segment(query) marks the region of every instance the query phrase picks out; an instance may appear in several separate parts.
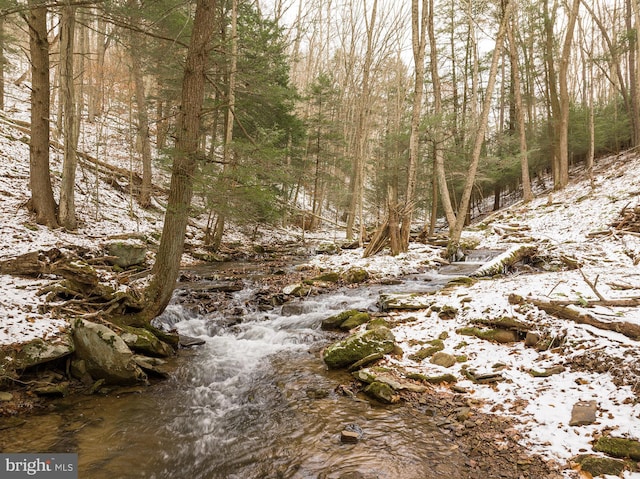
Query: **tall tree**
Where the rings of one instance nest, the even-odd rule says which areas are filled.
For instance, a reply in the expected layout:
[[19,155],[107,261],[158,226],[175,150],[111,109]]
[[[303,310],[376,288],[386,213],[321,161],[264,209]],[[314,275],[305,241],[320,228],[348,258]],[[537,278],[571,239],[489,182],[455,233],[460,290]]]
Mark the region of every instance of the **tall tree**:
[[[364,239],[364,221],[363,214],[365,163],[366,145],[368,133],[371,71],[373,62],[374,50],[374,35],[377,18],[377,0],[373,0],[370,17],[367,16],[365,7],[366,39],[366,48],[362,71],[360,95],[357,107],[357,113],[354,137],[354,148],[353,166],[350,189],[350,199],[346,235],[348,239],[353,239],[353,229],[357,215],[360,220],[360,231],[359,238],[361,245]],[[364,0],[362,5],[367,6]]]
[[570,101],[570,94],[568,86],[568,75],[573,37],[581,0],[573,0],[568,15],[568,20],[560,58],[559,76],[560,104],[559,137],[558,145],[559,151],[559,165],[558,178],[556,182],[556,188],[563,188],[569,183],[569,151],[568,144]]
[[499,59],[500,59],[503,42],[509,22],[514,0],[503,0],[500,25],[496,38],[485,94],[482,111],[472,150],[470,164],[456,217],[456,222],[450,236],[450,244],[456,247],[460,240],[470,206],[471,195],[475,181],[483,145],[488,124],[489,115],[492,105],[492,97],[497,75]]
[[4,110],[5,96],[5,81],[6,59],[4,50],[5,48],[5,36],[6,32],[5,25],[5,20],[4,16],[0,16],[0,110]]
[[405,198],[405,205],[402,212],[399,250],[391,253],[404,252],[408,250],[410,231],[414,207],[419,153],[419,147],[420,133],[419,128],[422,115],[422,107],[424,90],[425,68],[426,35],[428,16],[428,10],[427,0],[422,0],[421,4],[416,0],[412,0],[412,47],[415,71],[415,75],[410,137],[407,188]]
[[205,88],[205,76],[210,45],[215,26],[217,0],[197,0],[193,28],[185,62],[179,115],[176,133],[176,145],[173,160],[170,189],[160,245],[152,271],[152,278],[144,293],[147,306],[142,314],[142,319],[148,321],[162,312],[170,301],[178,275],[193,192],[193,178],[196,169],[202,111]]
[[49,143],[50,139],[50,83],[49,76],[50,68],[46,2],[39,0],[28,0],[29,9],[25,16],[28,26],[30,42],[31,72],[32,83],[31,88],[31,129],[30,152],[30,183],[31,197],[28,207],[36,214],[36,222],[53,228],[58,226],[57,215],[57,206],[54,198],[50,175]]
[[140,46],[144,44],[144,39],[136,32],[131,32],[130,38],[131,42],[130,49],[130,66],[134,84],[137,115],[137,142],[142,162],[142,180],[140,192],[138,200],[140,205],[144,208],[148,208],[151,203],[152,177],[152,164],[151,143],[149,125],[148,105],[140,56],[134,49],[139,50]]
[[508,25],[507,33],[508,37],[510,62],[512,70],[514,103],[519,140],[521,163],[521,178],[523,190],[523,200],[526,202],[532,201],[533,197],[529,172],[528,151],[525,121],[521,87],[519,60],[517,50],[514,33],[515,29],[515,18],[512,18]]
[[68,3],[63,5],[60,26],[60,73],[61,103],[63,114],[63,121],[64,153],[62,179],[60,191],[59,216],[58,217],[60,225],[69,230],[75,230],[77,226],[75,207],[75,183],[77,159],[76,153],[79,131],[79,120],[75,103],[74,72],[75,7]]
[[428,31],[430,47],[430,69],[434,101],[433,112],[436,122],[432,135],[433,148],[434,154],[434,173],[437,177],[437,184],[446,218],[450,231],[453,229],[456,219],[447,183],[445,168],[444,135],[443,118],[442,92],[440,76],[438,67],[439,63],[434,20],[435,0],[429,0],[428,9]]

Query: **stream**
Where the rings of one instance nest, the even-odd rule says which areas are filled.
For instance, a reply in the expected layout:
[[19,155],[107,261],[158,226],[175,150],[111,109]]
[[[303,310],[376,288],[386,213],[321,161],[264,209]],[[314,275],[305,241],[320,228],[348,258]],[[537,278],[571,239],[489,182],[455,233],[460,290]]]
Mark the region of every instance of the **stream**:
[[[462,477],[465,459],[450,433],[437,427],[432,417],[412,407],[378,405],[360,398],[350,398],[336,391],[336,386],[351,382],[347,372],[327,371],[320,357],[320,349],[335,337],[319,328],[321,320],[346,309],[377,310],[376,302],[380,291],[428,290],[441,286],[443,279],[417,276],[400,285],[347,289],[305,299],[297,308],[276,308],[267,312],[247,309],[248,300],[254,292],[254,281],[246,279],[245,288],[233,294],[231,309],[241,312],[242,321],[228,321],[225,310],[202,316],[174,304],[159,319],[161,323],[177,328],[180,333],[205,340],[202,346],[184,351],[176,358],[177,366],[172,378],[145,388],[138,388],[106,396],[77,396],[53,401],[48,412],[23,418],[24,424],[4,430],[0,417],[0,442],[3,452],[77,452],[79,456],[79,477],[95,479],[134,478],[303,478],[420,479]],[[342,444],[339,433],[348,426],[362,431],[362,439],[357,444]]]

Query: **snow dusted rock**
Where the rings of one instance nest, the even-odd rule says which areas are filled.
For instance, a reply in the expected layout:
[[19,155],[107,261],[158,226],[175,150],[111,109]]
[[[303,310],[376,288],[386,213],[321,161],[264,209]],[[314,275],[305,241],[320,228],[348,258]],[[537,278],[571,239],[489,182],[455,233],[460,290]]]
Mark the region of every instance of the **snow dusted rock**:
[[74,344],[70,334],[63,334],[50,340],[38,338],[31,341],[21,346],[20,350],[16,355],[14,365],[15,369],[23,369],[58,359],[74,352]]
[[95,379],[104,379],[107,384],[131,384],[147,380],[146,376],[134,361],[133,354],[122,338],[106,326],[79,319],[74,322],[73,335],[76,349],[75,353],[78,358],[84,360],[89,374]]
[[116,266],[123,268],[128,268],[132,266],[143,264],[146,259],[147,247],[140,240],[119,240],[107,244],[106,248],[108,255],[114,257],[113,262]]
[[427,309],[432,305],[434,301],[432,293],[386,293],[380,295],[378,303],[380,307],[383,311],[396,310],[422,310]]

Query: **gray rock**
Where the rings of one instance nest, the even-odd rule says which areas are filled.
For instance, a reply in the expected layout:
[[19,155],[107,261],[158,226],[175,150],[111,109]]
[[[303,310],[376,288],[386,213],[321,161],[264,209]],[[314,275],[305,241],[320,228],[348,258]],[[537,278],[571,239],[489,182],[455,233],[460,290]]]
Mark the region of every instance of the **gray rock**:
[[591,401],[580,401],[574,404],[571,415],[570,426],[579,426],[593,424],[596,420],[597,406],[597,402],[593,400]]
[[119,240],[107,244],[106,247],[107,254],[113,258],[112,260],[113,264],[123,268],[128,268],[132,266],[143,264],[146,259],[147,247],[141,241],[135,240]]
[[150,357],[141,355],[134,355],[134,360],[139,367],[145,371],[157,376],[164,378],[168,378],[172,369],[168,365],[167,361],[157,358]]
[[283,288],[282,293],[286,295],[297,296],[295,297],[300,297],[304,296],[308,294],[310,289],[309,286],[305,285],[302,283],[297,283],[288,285]]
[[361,427],[356,424],[347,424],[341,433],[341,443],[356,443],[363,437],[364,433]]
[[132,384],[146,380],[146,375],[136,364],[133,358],[133,353],[122,339],[106,326],[79,319],[74,322],[73,335],[76,349],[75,353],[77,358],[85,361],[87,371],[93,378],[104,379],[106,384],[117,384],[121,385]]
[[45,340],[40,338],[35,339],[23,345],[20,350],[16,355],[14,364],[16,369],[23,369],[58,359],[74,352],[74,344],[70,334],[63,334],[54,338]]
[[159,340],[154,334],[147,330],[142,328],[124,327],[124,332],[120,336],[131,350],[147,355],[163,357],[168,357],[174,354],[173,348],[167,344]]

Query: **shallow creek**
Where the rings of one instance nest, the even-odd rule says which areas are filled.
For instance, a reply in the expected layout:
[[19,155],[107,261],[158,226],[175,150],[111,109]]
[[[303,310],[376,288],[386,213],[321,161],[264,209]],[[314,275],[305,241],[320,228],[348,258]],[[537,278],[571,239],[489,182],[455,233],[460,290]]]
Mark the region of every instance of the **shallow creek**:
[[[318,328],[322,319],[345,309],[375,309],[380,287],[340,291],[324,296],[308,298],[297,313],[284,316],[279,308],[266,312],[243,310],[243,321],[230,325],[220,312],[206,317],[189,314],[179,306],[172,306],[162,318],[184,334],[205,339],[205,345],[183,352],[177,359],[177,370],[171,379],[134,392],[105,396],[78,396],[53,402],[49,412],[28,417],[23,425],[1,431],[3,452],[77,452],[79,456],[79,477],[95,479],[134,478],[390,478],[461,478],[465,460],[449,434],[436,427],[432,419],[414,408],[399,406],[378,406],[365,400],[350,398],[336,392],[336,385],[350,382],[348,373],[327,371],[318,354],[330,337]],[[362,439],[356,444],[341,444],[340,433],[350,423],[362,429]],[[436,288],[419,277],[412,282],[386,288],[390,291]],[[249,282],[247,288],[234,294],[235,309],[243,308],[252,292]]]

